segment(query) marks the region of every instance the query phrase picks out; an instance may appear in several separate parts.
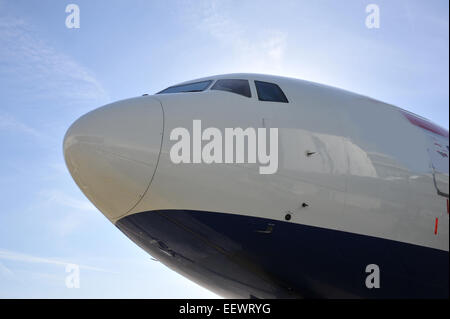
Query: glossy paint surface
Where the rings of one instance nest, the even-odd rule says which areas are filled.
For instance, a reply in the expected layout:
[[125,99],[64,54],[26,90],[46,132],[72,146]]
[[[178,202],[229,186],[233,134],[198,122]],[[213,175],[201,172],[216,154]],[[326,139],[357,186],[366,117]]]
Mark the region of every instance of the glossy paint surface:
[[[138,213],[125,217],[115,225],[138,245],[160,261],[200,284],[226,297],[249,298],[253,297],[260,298],[448,298],[448,253],[440,250],[373,237],[280,221],[240,215],[209,212],[167,210]],[[366,289],[366,266],[375,261],[381,270],[380,289]]]
[[[252,98],[221,91],[207,91],[196,93],[157,95],[165,110],[165,130],[160,162],[149,192],[130,213],[166,209],[182,209],[224,212],[282,220],[288,210],[293,216],[291,222],[380,237],[444,250],[448,250],[448,216],[446,208],[447,197],[439,195],[434,184],[430,155],[428,149],[430,132],[411,124],[397,107],[341,90],[303,81],[265,76],[232,74],[232,78],[258,79],[278,83],[291,103],[279,103],[258,101],[253,81],[251,81]],[[279,169],[275,175],[260,175],[255,164],[173,164],[168,156],[173,143],[168,137],[174,127],[192,128],[192,119],[201,119],[203,127],[216,127],[223,130],[227,127],[277,127],[279,131]],[[441,188],[448,190],[448,157],[442,168]],[[438,235],[434,234],[435,218],[440,218]],[[443,145],[448,145],[448,140],[439,135],[433,137],[439,139]],[[305,155],[308,150],[316,153],[311,156]],[[305,210],[302,203],[309,204]]]
[[125,214],[139,202],[147,190],[155,171],[160,151],[163,127],[163,118],[161,104],[155,99],[142,97],[113,103],[95,110],[83,116],[74,123],[69,129],[64,140],[64,152],[67,165],[74,179],[82,191],[99,210],[109,218],[117,218]]
[[[251,97],[215,90],[158,95],[123,101],[120,105],[135,105],[126,109],[127,124],[115,128],[99,124],[103,115],[79,122],[87,125],[69,129],[64,147],[69,170],[87,197],[114,223],[142,247],[152,254],[157,254],[151,241],[156,230],[151,213],[157,211],[159,217],[170,211],[202,212],[200,216],[219,213],[255,221],[270,221],[285,225],[286,236],[277,237],[276,246],[289,247],[285,254],[277,255],[275,249],[267,252],[269,260],[292,267],[291,276],[283,279],[284,286],[295,290],[295,296],[369,296],[350,279],[351,275],[360,276],[364,262],[378,264],[401,263],[418,253],[424,264],[414,259],[412,272],[417,274],[416,287],[441,280],[448,285],[448,277],[441,276],[448,268],[449,233],[448,196],[448,137],[435,125],[420,117],[419,126],[399,108],[370,98],[342,90],[300,80],[253,74],[231,74],[193,80],[246,79],[250,81]],[[278,128],[279,156],[279,170],[273,175],[259,175],[258,164],[173,164],[169,155],[174,142],[168,139],[173,128],[182,127],[192,131],[193,120],[202,120],[202,128]],[[161,257],[162,262],[222,295],[255,296],[256,292],[210,279],[197,270],[192,272],[188,264]],[[291,259],[288,250],[297,249],[298,240],[308,240],[301,234],[304,229],[319,230],[307,232],[316,241],[329,232],[339,237],[339,246],[327,247],[326,243],[319,244],[320,256],[309,254],[307,258],[319,258],[302,265],[302,256]],[[185,241],[186,246],[175,252],[194,251],[205,259],[197,260],[200,265],[210,257],[206,246],[181,238],[173,227],[167,227],[154,220],[168,232],[158,234],[169,247],[175,242]],[[258,101],[254,80],[276,83],[282,90],[290,103]],[[336,250],[347,248],[356,264],[345,270],[345,258],[340,257],[347,284],[333,280],[343,273],[319,267],[323,263],[334,262]],[[205,224],[216,237],[222,235],[241,246],[246,237],[235,237],[217,223],[221,218],[210,220]],[[263,296],[286,296],[280,285],[270,283],[268,287],[255,289]],[[308,267],[323,269],[313,275],[320,285],[300,283]],[[239,253],[257,258],[260,252],[246,251],[264,243],[255,241],[255,246],[238,249]],[[398,287],[380,296],[397,297],[408,291]],[[240,276],[227,278],[238,283],[249,269],[236,265]],[[256,262],[262,271],[277,277],[277,270]],[[109,151],[114,144],[120,152],[108,151],[105,164],[105,152],[92,151],[106,146]],[[404,272],[405,268],[395,266],[386,270],[393,278],[395,271]],[[392,251],[390,255],[380,254],[380,248],[388,245]],[[446,295],[437,288],[428,290],[430,295]],[[369,248],[359,246],[351,240],[367,242]],[[396,257],[403,251],[405,255],[389,262],[389,256]],[[420,296],[419,292],[415,290],[404,296]],[[138,232],[140,222],[148,225]],[[290,213],[291,219],[286,223],[285,215]],[[325,293],[328,279],[330,294]],[[239,227],[233,221],[230,227]],[[266,295],[260,291],[272,291]]]

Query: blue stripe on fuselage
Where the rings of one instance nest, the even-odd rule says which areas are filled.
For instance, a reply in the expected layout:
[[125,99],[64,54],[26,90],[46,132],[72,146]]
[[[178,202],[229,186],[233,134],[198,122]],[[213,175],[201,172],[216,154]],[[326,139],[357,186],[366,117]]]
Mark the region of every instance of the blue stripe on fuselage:
[[[449,298],[449,253],[445,251],[369,236],[276,220],[232,214],[182,210],[166,210],[139,213],[124,217],[116,223],[117,227],[147,252],[175,270],[223,295],[238,297],[269,297],[358,298]],[[365,282],[368,275],[365,271],[368,264],[377,264],[380,269],[380,288],[367,289]]]

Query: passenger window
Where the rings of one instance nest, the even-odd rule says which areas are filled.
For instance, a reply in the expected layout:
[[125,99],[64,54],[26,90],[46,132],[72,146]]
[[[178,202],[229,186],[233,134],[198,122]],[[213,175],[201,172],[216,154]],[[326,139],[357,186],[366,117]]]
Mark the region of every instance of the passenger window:
[[249,84],[248,80],[238,79],[220,79],[212,86],[211,90],[220,90],[234,93],[242,95],[247,97],[251,97],[250,87]]
[[175,93],[192,92],[199,92],[203,91],[211,84],[212,80],[208,80],[206,81],[197,82],[193,83],[183,84],[175,86],[172,86],[161,91],[155,94]]
[[278,85],[277,84],[260,81],[255,81],[255,85],[257,90],[258,98],[261,101],[269,101],[278,102],[289,103],[285,95]]

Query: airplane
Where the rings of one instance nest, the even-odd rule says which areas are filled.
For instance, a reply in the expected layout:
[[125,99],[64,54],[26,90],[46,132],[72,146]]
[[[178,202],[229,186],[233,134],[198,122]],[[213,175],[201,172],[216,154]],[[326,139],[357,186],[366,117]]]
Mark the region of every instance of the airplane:
[[[125,235],[154,258],[178,273],[221,296],[233,298],[449,298],[449,135],[447,130],[422,117],[392,105],[341,89],[297,79],[259,74],[236,73],[206,77],[177,84],[156,93],[118,101],[96,109],[82,116],[71,125],[64,138],[63,149],[66,164],[75,182],[88,199]],[[261,163],[249,160],[224,162],[198,160],[198,150],[185,156],[197,160],[175,162],[172,157],[176,141],[172,133],[177,129],[193,130],[195,121],[201,121],[202,128],[213,128],[223,133],[230,128],[277,129],[277,168],[269,174],[260,174]],[[188,137],[205,151],[204,130],[200,137]],[[250,135],[246,135],[246,146],[250,149]]]

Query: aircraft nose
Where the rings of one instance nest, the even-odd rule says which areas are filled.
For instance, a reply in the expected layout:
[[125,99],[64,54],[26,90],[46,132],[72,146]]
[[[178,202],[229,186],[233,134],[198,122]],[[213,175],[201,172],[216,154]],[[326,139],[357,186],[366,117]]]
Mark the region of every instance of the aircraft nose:
[[101,107],[84,115],[74,122],[66,133],[63,144],[63,148],[66,164],[73,178],[82,191],[95,206],[109,219],[113,222],[136,206],[148,189],[157,165],[161,146],[163,131],[163,115],[162,104],[155,98],[147,96],[117,102]]

